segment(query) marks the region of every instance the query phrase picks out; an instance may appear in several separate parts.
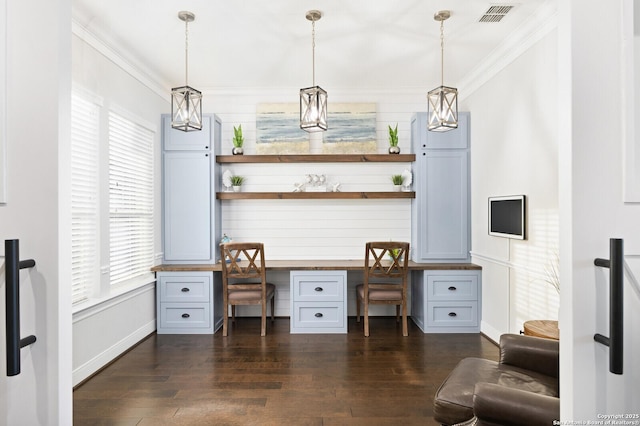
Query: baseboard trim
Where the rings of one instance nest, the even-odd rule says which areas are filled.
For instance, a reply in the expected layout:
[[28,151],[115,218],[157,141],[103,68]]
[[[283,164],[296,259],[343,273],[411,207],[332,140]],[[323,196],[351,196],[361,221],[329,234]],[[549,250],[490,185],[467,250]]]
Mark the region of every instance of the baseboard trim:
[[73,385],[74,389],[78,387],[100,371],[105,368],[156,331],[156,320],[153,319],[104,351],[100,353],[90,360],[77,368],[73,372]]

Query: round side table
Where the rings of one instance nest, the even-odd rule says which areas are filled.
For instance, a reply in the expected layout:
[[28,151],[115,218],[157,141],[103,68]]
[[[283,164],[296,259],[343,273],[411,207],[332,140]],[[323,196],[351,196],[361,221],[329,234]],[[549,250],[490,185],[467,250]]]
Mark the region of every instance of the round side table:
[[559,334],[558,321],[550,320],[532,320],[524,322],[524,335],[546,338],[550,339],[559,340]]

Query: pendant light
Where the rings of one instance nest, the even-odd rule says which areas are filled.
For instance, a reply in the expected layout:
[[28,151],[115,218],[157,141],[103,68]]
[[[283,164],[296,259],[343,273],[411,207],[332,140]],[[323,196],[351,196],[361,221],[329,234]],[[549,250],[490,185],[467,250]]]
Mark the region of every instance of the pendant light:
[[178,18],[185,23],[185,85],[180,87],[173,88],[171,94],[171,104],[172,128],[186,132],[191,131],[202,130],[202,93],[188,85],[188,23],[194,21],[195,15],[191,12],[181,10],[178,14]]
[[440,22],[441,71],[441,86],[429,91],[427,96],[428,102],[428,130],[440,132],[449,131],[458,127],[457,95],[458,93],[456,88],[444,86],[444,21],[450,17],[450,11],[445,10],[437,12],[433,19]]
[[300,128],[308,132],[313,132],[326,131],[328,127],[327,124],[327,92],[315,84],[315,22],[322,17],[322,13],[317,10],[311,10],[306,13],[306,19],[312,22],[312,62],[313,74],[312,87],[304,88],[300,90]]

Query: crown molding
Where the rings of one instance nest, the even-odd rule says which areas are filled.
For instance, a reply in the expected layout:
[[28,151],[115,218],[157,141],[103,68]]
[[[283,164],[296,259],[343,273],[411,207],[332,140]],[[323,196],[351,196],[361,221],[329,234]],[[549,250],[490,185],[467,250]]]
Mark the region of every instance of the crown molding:
[[[332,98],[347,96],[351,97],[355,96],[365,98],[378,95],[391,96],[424,96],[426,104],[426,95],[429,89],[425,87],[360,87],[356,88],[352,87],[330,87],[325,88]],[[211,87],[199,88],[204,95],[211,96],[244,96],[253,97],[257,94],[268,96],[281,96],[287,93],[293,93],[292,97],[297,101],[300,87]]]
[[526,21],[506,38],[497,48],[459,82],[458,87],[461,98],[469,96],[491,79],[553,30],[557,28],[557,1],[549,0],[538,8],[531,18]]
[[143,85],[169,102],[169,96],[170,90],[166,88],[169,86],[163,83],[160,78],[148,70],[141,64],[124,57],[117,49],[107,43],[78,22],[74,18],[72,21],[72,33],[97,51]]

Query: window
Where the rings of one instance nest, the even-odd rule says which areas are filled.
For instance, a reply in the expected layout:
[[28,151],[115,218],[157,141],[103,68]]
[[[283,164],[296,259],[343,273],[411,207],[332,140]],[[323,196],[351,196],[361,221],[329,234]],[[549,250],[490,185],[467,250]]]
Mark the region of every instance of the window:
[[71,267],[72,285],[72,304],[77,304],[87,299],[99,282],[99,259],[98,255],[99,215],[99,188],[98,161],[100,105],[84,98],[74,92],[71,99],[71,246],[72,263]]
[[114,286],[149,275],[153,262],[153,150],[154,132],[119,113],[111,111],[109,115],[109,174],[110,284]]

